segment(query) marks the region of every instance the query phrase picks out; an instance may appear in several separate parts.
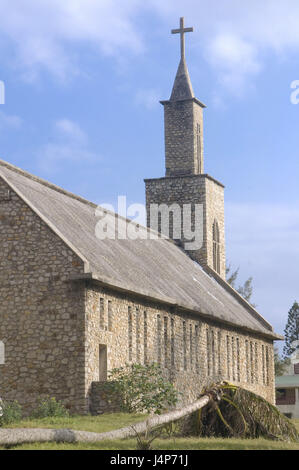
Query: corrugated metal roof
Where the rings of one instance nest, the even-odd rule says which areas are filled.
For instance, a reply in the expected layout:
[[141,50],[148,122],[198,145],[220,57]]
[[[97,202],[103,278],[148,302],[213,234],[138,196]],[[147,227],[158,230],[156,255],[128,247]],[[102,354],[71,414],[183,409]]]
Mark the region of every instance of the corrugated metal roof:
[[286,376],[282,376],[276,377],[275,382],[275,384],[276,388],[285,387],[287,388],[292,387],[299,387],[299,375],[284,375]]
[[[142,227],[147,239],[128,240],[100,240],[95,236],[96,225],[99,219],[96,215],[96,205],[61,189],[0,160],[0,174],[11,186],[49,225],[60,236],[85,260],[89,263],[89,270],[99,278],[126,289],[158,299],[170,299],[172,303],[232,324],[275,337],[272,328],[262,317],[248,309],[191,259],[177,246],[170,241],[160,238],[153,240],[148,238],[150,231]],[[114,217],[109,215],[109,225],[113,224]],[[121,219],[126,228],[129,222]]]

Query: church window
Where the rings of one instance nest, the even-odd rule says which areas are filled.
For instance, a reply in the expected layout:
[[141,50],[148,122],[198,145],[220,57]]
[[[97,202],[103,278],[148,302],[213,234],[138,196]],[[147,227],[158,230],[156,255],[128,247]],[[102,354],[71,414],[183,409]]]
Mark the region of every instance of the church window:
[[212,374],[215,375],[216,369],[215,371],[216,362],[215,345],[215,333],[212,329],[211,332],[211,353],[212,367]]
[[213,268],[219,275],[220,273],[220,241],[219,226],[217,221],[215,220],[213,224]]
[[184,370],[187,370],[187,344],[186,333],[186,323],[187,322],[183,321],[183,356],[184,366]]
[[175,325],[174,318],[171,318],[171,364],[174,368],[175,364],[175,329]]
[[160,365],[161,363],[161,317],[159,314],[157,317],[157,360]]
[[255,379],[257,384],[258,382],[258,373],[259,375],[258,368],[258,345],[259,344],[255,343]]
[[104,302],[104,298],[100,298],[100,329],[104,330],[104,319],[105,321],[104,317],[105,313]]
[[265,348],[263,344],[262,346],[262,370],[263,382],[264,386],[266,384],[265,371]]
[[240,382],[240,342],[239,338],[236,338],[236,350],[237,366],[237,381]]
[[250,373],[251,383],[254,383],[254,355],[253,344],[250,340],[250,369],[251,375]]
[[147,345],[147,311],[144,311],[144,364],[147,364],[148,359],[147,354],[148,354]]
[[111,331],[112,331],[113,325],[113,309],[112,302],[110,299],[108,302],[108,330]]
[[232,361],[232,376],[234,382],[236,379],[236,360],[235,343],[235,339],[233,336],[231,339],[231,343]]
[[132,338],[133,334],[132,327],[132,309],[129,305],[128,310],[128,336],[129,354],[129,361],[132,361],[133,352],[132,349]]
[[230,342],[230,338],[227,334],[226,338],[226,342],[227,356],[227,378],[230,379],[231,379],[231,372],[230,374],[231,366],[231,357]]
[[193,365],[193,344],[192,327],[192,323],[190,323],[190,366],[192,371]]
[[245,343],[246,353],[246,379],[249,384],[250,381],[250,365],[249,348],[249,343],[247,339]]
[[165,367],[168,367],[168,318],[166,317],[164,317],[164,363]]
[[3,342],[4,341],[0,341],[0,365],[4,365],[5,363],[5,346]]
[[197,168],[198,172],[201,173],[201,129],[200,124],[197,124]]
[[266,381],[265,385],[269,386],[269,349],[270,348],[266,347]]
[[218,374],[220,375],[222,374],[221,359],[221,331],[218,331],[218,346],[217,344],[218,352]]
[[199,325],[195,325],[195,357],[196,371],[198,375],[199,373],[199,353],[198,349],[199,345]]
[[140,361],[140,323],[139,310],[140,309],[136,308],[136,359],[138,364]]

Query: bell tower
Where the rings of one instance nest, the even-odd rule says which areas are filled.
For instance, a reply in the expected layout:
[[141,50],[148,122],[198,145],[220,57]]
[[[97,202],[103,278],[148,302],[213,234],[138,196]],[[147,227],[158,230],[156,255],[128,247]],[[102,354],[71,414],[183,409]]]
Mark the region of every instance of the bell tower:
[[[184,18],[180,18],[180,28],[172,30],[172,34],[180,34],[181,41],[181,56],[171,95],[169,100],[160,102],[164,108],[165,142],[165,178],[145,179],[146,191],[147,221],[148,226],[155,229],[174,240],[187,252],[189,256],[203,266],[208,266],[225,279],[226,268],[225,261],[224,195],[224,186],[213,178],[204,172],[203,111],[206,107],[194,94],[185,58],[185,33],[193,32],[193,28],[184,28]],[[169,208],[166,215],[169,223],[165,224],[160,220],[157,227],[153,223],[152,208],[158,206],[161,218],[165,217],[165,207]],[[190,248],[190,230],[194,237],[201,240],[200,248],[197,243],[194,249]],[[191,228],[186,235],[184,217],[190,219]],[[163,230],[168,225],[168,231]]]

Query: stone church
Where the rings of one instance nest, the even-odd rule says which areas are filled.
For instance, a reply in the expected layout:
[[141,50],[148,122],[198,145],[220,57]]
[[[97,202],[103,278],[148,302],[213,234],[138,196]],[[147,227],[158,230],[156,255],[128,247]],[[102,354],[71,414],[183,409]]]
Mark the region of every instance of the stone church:
[[[212,381],[224,379],[250,389],[274,403],[274,371],[273,340],[281,339],[266,320],[225,281],[224,185],[204,172],[203,131],[203,113],[205,105],[194,96],[184,54],[184,33],[190,31],[181,20],[181,28],[172,32],[181,34],[181,59],[170,99],[163,102],[165,120],[166,176],[161,178],[145,180],[147,210],[153,204],[201,205],[203,209],[202,246],[196,252],[183,250],[183,239],[168,239],[162,234],[154,239],[147,237],[134,240],[117,236],[113,239],[100,239],[95,235],[97,221],[95,204],[0,160],[0,339],[2,346],[0,365],[0,398],[18,401],[29,412],[41,396],[55,396],[75,413],[86,413],[93,409],[95,391],[111,369],[130,363],[159,363],[165,375],[182,392],[185,403],[195,399],[205,384]],[[132,222],[118,217],[125,227]],[[113,223],[114,215],[107,213],[107,217]],[[173,229],[177,221],[173,216]],[[148,234],[151,228],[143,228]]]

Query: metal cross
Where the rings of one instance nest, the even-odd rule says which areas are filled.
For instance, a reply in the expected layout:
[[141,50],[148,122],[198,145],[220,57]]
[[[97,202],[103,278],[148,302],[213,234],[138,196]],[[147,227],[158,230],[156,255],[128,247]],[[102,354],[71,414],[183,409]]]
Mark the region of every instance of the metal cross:
[[180,20],[180,28],[178,29],[174,29],[170,32],[173,34],[180,34],[181,40],[181,58],[184,59],[185,59],[185,36],[184,38],[185,33],[189,32],[193,32],[193,27],[187,28],[184,27],[184,17],[181,17]]

